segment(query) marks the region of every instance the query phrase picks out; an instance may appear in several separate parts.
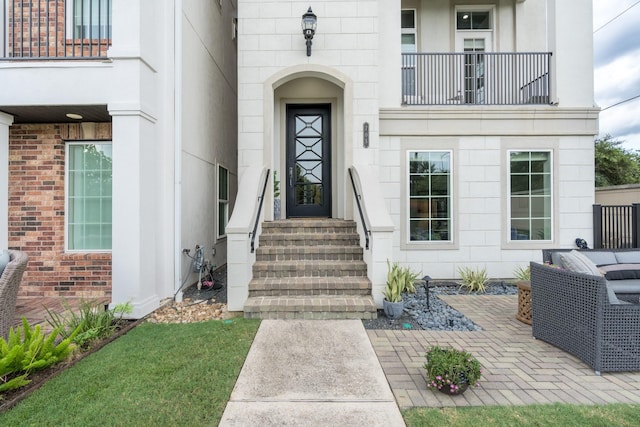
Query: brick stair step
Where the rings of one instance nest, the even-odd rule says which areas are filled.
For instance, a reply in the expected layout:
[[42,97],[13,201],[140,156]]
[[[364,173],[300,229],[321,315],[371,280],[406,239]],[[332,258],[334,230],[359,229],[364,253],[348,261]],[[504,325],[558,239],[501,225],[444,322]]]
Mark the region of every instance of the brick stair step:
[[253,270],[254,277],[327,277],[362,276],[366,276],[367,272],[367,267],[364,261],[359,260],[355,261],[307,261],[293,260],[291,261],[283,261],[275,263],[268,261],[257,261],[254,263]]
[[279,296],[346,295],[371,295],[371,284],[368,278],[364,277],[292,277],[290,278],[254,278],[249,285],[249,297],[258,296]]
[[244,308],[244,317],[249,318],[276,319],[371,319],[378,314],[372,296],[326,296],[298,297],[288,296],[284,297],[270,296],[252,297],[248,298]]
[[270,221],[262,223],[262,235],[274,233],[294,234],[301,233],[316,233],[329,234],[352,233],[357,232],[356,223],[352,221],[333,219],[306,219],[302,220],[290,220]]
[[359,235],[356,233],[327,233],[323,234],[319,233],[271,233],[269,234],[262,234],[259,239],[259,246],[298,246],[296,247],[309,246],[337,245],[344,246],[359,245]]
[[308,260],[331,260],[340,261],[363,260],[363,252],[362,248],[358,246],[319,245],[317,246],[306,246],[302,247],[290,246],[260,246],[256,251],[256,261],[273,261]]

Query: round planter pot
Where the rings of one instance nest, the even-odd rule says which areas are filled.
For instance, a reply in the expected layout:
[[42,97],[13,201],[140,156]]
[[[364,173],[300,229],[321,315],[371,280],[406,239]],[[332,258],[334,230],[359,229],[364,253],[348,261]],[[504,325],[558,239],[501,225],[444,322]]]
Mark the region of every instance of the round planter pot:
[[440,389],[437,389],[442,393],[453,396],[455,395],[459,395],[464,393],[468,388],[469,384],[465,375],[459,373],[458,376],[460,381],[457,389],[453,390],[449,386],[444,386]]
[[402,316],[403,310],[403,301],[397,302],[390,302],[383,298],[383,309],[385,314],[389,319],[393,320],[397,320]]
[[442,393],[449,395],[458,395],[462,394],[466,391],[469,386],[469,384],[465,382],[460,384],[458,389],[452,391],[449,387],[444,387],[438,390]]

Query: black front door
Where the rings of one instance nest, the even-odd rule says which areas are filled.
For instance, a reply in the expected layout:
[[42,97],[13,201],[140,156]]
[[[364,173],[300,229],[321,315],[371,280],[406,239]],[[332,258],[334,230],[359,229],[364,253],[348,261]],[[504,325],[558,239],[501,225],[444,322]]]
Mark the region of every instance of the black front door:
[[320,104],[318,105],[287,105],[287,112],[287,217],[331,217],[331,174],[330,151],[331,145],[330,104]]

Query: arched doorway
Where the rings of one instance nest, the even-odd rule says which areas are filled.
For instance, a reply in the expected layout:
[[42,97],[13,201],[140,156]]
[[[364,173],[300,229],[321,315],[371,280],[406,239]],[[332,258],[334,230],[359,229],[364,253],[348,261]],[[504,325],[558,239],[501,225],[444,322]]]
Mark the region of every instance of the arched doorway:
[[[273,103],[271,147],[265,151],[266,160],[280,181],[280,194],[282,218],[317,217],[348,218],[351,210],[346,202],[345,172],[352,159],[351,142],[344,136],[350,133],[349,107],[346,99],[350,97],[350,84],[339,74],[322,66],[323,70],[297,69],[282,72],[268,84]],[[267,113],[264,120],[269,120]]]

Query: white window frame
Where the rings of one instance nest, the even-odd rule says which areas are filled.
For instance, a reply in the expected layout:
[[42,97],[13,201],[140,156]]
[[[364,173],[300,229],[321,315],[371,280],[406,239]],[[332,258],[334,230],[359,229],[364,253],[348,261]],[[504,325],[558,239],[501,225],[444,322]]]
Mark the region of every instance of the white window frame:
[[[229,219],[229,197],[230,185],[229,181],[230,175],[229,169],[223,165],[217,163],[216,174],[216,179],[217,183],[216,188],[216,235],[219,240],[227,236],[226,229]],[[222,198],[220,192],[220,176],[221,170],[226,171],[226,199]],[[224,215],[224,233],[220,234],[220,216]]]
[[400,12],[412,11],[414,16],[414,28],[401,28],[401,34],[414,34],[414,49],[413,53],[417,52],[418,48],[418,16],[417,9],[413,8],[402,8]]
[[[69,206],[70,194],[69,190],[70,186],[69,177],[69,169],[70,147],[75,146],[83,146],[95,144],[105,145],[109,145],[113,146],[112,141],[108,140],[83,140],[79,141],[65,141],[65,177],[64,186],[65,190],[64,211],[64,242],[65,252],[74,253],[111,253],[113,249],[71,249],[69,246]],[[113,189],[112,187],[111,192],[113,201]],[[113,228],[112,229],[112,239],[113,237]],[[110,224],[113,226],[113,222]]]
[[[401,28],[401,53],[417,53],[418,49],[418,16],[417,9],[413,8],[402,8],[400,13],[409,11],[413,12],[414,27],[412,28]],[[412,60],[402,64],[402,71],[403,75],[407,75],[411,74],[413,77],[413,85],[403,84],[402,91],[403,98],[405,101],[416,96],[416,67],[415,60]],[[414,35],[414,43],[412,51],[405,52],[403,48],[405,46],[402,42],[402,35],[407,34]]]
[[[432,245],[436,246],[445,245],[449,246],[455,243],[455,239],[454,232],[455,228],[454,219],[454,163],[454,150],[450,149],[440,149],[434,148],[432,149],[407,149],[405,160],[406,203],[405,216],[406,223],[405,236],[405,243],[407,246],[422,245]],[[448,191],[449,207],[448,205],[449,215],[447,219],[449,221],[448,236],[448,240],[411,240],[411,164],[411,155],[416,152],[437,153],[447,153],[449,156]],[[433,197],[430,188],[429,197]]]
[[[463,32],[494,32],[495,28],[495,5],[467,5],[461,4],[455,6],[454,25],[454,31]],[[457,17],[460,12],[489,12],[489,29],[458,29],[457,24]]]
[[[72,40],[73,39],[77,39],[75,36],[75,19],[74,8],[76,0],[67,0],[65,6],[66,24],[66,39]],[[109,21],[111,25],[111,30],[109,36],[110,40],[113,36],[113,23],[112,19]],[[101,40],[107,39],[106,34],[101,34]],[[94,35],[94,40],[98,40],[98,34]],[[114,0],[111,0],[110,5],[112,6]],[[98,27],[101,25],[98,23]]]
[[[531,149],[523,148],[521,149],[510,149],[506,151],[507,155],[507,183],[506,202],[507,216],[506,239],[509,244],[521,244],[542,243],[546,244],[554,242],[555,216],[555,209],[554,200],[555,196],[554,187],[554,150],[550,149]],[[550,200],[550,227],[549,225],[550,234],[548,239],[512,239],[512,221],[511,198],[511,179],[512,175],[511,168],[511,154],[516,152],[537,153],[548,153],[550,163],[549,168],[549,192],[548,196]],[[530,221],[534,218],[529,216],[528,220]],[[532,196],[530,191],[529,197]]]

